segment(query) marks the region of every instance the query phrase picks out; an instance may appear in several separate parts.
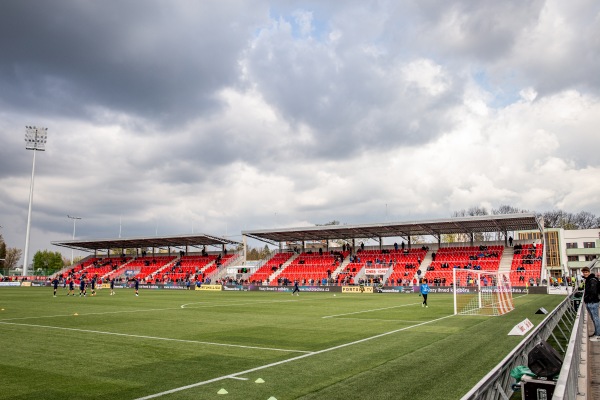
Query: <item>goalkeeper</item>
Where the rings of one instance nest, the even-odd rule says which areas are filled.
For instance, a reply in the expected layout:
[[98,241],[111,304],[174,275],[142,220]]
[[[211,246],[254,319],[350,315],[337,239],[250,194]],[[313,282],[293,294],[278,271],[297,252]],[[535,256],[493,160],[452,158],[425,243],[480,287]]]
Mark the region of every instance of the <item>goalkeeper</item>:
[[424,278],[421,283],[420,288],[420,292],[423,298],[422,307],[424,307],[428,308],[427,301],[428,294],[430,290],[430,288],[427,282],[427,279]]

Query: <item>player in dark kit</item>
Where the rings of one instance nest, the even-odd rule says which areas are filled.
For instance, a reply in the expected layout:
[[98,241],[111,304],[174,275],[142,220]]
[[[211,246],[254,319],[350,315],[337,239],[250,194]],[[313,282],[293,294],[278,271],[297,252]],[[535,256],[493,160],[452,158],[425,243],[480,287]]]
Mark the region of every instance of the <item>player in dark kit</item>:
[[56,276],[52,282],[53,288],[54,291],[53,296],[56,297],[57,290],[59,282],[58,278]]
[[137,297],[138,295],[139,283],[138,279],[134,277],[129,280],[134,282],[135,294]]
[[80,281],[80,298],[83,294],[84,298],[86,295],[86,283],[85,278],[82,277]]
[[292,293],[292,297],[293,296],[295,292],[298,297],[299,295],[300,290],[298,285],[298,281],[296,280],[294,283],[294,288]]
[[69,293],[68,291],[67,296],[71,295],[74,296],[74,281],[71,277],[69,280]]
[[114,295],[115,294],[114,290],[114,286],[115,280],[113,277],[110,282],[110,287],[111,291],[110,295]]
[[91,296],[95,296],[96,294],[95,287],[96,289],[96,277],[93,277],[90,282],[91,288]]

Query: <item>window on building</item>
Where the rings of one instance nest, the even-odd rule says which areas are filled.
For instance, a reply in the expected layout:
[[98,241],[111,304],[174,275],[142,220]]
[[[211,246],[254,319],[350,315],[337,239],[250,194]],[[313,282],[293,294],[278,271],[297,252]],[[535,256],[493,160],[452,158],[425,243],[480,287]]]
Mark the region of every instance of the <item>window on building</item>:
[[586,255],[585,257],[585,261],[592,261],[596,259],[596,255]]
[[578,248],[577,243],[575,242],[568,243],[570,242],[566,243],[566,248],[569,249],[574,249]]
[[584,247],[585,248],[595,248],[595,242],[585,242],[583,243]]
[[568,261],[571,262],[575,262],[579,261],[579,256],[568,256]]

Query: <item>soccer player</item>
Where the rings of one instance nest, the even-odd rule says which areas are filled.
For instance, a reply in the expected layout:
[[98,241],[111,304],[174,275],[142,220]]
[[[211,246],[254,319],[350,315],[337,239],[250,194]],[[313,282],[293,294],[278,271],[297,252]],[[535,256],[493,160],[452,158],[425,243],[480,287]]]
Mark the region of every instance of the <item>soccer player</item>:
[[114,295],[115,294],[114,290],[114,286],[115,280],[113,277],[110,282],[110,287],[111,291],[110,295]]
[[55,277],[53,281],[52,282],[54,293],[53,292],[53,297],[56,297],[57,290],[59,282],[58,277]]
[[427,282],[427,279],[423,279],[420,287],[420,291],[422,295],[423,298],[422,307],[424,307],[428,308],[427,301],[427,297],[430,290],[429,286]]
[[84,277],[82,276],[80,280],[80,298],[83,294],[84,298],[86,295],[86,282]]
[[69,279],[69,293],[68,291],[67,296],[71,295],[74,296],[74,281],[72,277],[70,278]]
[[91,287],[91,296],[95,296],[96,294],[95,287],[96,289],[96,276],[95,276],[91,279],[90,283]]
[[134,282],[135,294],[135,296],[138,296],[139,294],[138,290],[139,288],[139,280],[135,277],[134,277],[129,280]]
[[294,288],[292,293],[292,297],[293,296],[295,292],[298,297],[299,295],[300,290],[298,284],[298,280],[295,280],[294,283]]

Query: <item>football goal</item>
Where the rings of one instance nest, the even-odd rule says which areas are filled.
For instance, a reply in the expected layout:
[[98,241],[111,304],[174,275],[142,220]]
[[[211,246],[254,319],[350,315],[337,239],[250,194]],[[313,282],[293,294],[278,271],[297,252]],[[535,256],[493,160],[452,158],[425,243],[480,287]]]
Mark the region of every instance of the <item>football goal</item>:
[[509,272],[487,271],[457,268],[453,270],[453,276],[454,314],[467,315],[483,315],[496,316],[505,314],[514,309]]

